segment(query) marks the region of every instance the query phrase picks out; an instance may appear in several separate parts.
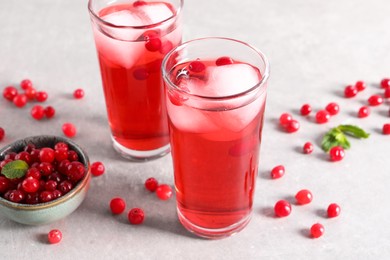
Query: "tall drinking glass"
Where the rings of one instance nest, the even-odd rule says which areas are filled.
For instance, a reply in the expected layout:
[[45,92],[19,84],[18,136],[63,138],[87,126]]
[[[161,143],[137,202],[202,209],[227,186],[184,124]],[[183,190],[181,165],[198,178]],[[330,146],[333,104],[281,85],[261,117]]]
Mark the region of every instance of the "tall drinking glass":
[[249,221],[251,216],[256,177],[258,171],[259,153],[266,97],[267,82],[269,75],[269,66],[266,57],[259,51],[247,44],[236,40],[223,38],[205,38],[190,41],[176,48],[165,57],[162,67],[170,132],[171,152],[173,160],[178,214],[180,221],[187,229],[200,236],[211,238],[221,238],[237,232],[244,228]]
[[88,6],[92,24],[94,37],[99,61],[109,123],[111,130],[114,148],[124,157],[136,160],[146,160],[163,156],[170,151],[166,111],[163,88],[161,82],[161,64],[164,56],[173,48],[181,43],[182,30],[181,25],[181,12],[183,0],[132,1],[126,0],[89,0]]

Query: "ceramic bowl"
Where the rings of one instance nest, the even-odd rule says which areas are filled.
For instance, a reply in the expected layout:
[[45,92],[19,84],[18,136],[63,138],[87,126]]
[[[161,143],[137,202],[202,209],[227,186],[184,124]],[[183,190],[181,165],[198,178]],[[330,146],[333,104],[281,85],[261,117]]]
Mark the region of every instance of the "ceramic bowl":
[[77,209],[86,197],[89,186],[91,176],[89,160],[87,155],[82,148],[72,141],[64,137],[43,135],[41,136],[37,136],[29,137],[13,142],[0,150],[0,161],[4,159],[5,155],[11,152],[20,152],[26,144],[33,143],[37,148],[44,147],[53,147],[58,142],[64,142],[68,144],[69,148],[73,150],[78,154],[80,163],[83,163],[86,169],[86,174],[70,192],[52,201],[44,203],[40,203],[32,205],[11,202],[5,199],[0,196],[0,213],[12,220],[23,224],[34,225],[45,224],[59,220],[67,216]]

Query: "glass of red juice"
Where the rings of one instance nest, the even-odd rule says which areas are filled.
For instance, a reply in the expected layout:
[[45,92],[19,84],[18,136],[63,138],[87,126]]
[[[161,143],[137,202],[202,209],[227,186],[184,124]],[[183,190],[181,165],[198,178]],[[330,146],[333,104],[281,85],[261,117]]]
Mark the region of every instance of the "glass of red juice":
[[269,66],[266,56],[250,45],[236,40],[224,38],[204,38],[187,42],[177,47],[165,57],[162,67],[170,134],[171,152],[173,161],[178,215],[181,222],[185,228],[199,236],[209,238],[221,238],[229,236],[243,229],[250,222],[259,158],[259,153],[266,97],[267,82],[269,75]]
[[101,74],[108,118],[115,150],[124,157],[133,160],[147,160],[161,157],[170,151],[168,127],[164,94],[161,78],[161,64],[164,57],[169,51],[181,43],[182,30],[181,21],[181,12],[183,0],[132,1],[126,0],[89,0],[88,8],[90,14]]

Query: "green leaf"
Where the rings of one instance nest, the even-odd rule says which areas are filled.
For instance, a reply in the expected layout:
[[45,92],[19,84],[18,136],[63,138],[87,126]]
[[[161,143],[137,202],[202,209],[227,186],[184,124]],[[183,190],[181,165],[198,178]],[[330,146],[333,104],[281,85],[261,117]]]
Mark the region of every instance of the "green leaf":
[[327,132],[323,138],[321,146],[324,151],[327,152],[333,147],[336,146],[340,146],[344,148],[344,149],[348,149],[350,148],[350,144],[343,132],[341,131],[336,127]]
[[357,126],[351,125],[339,125],[338,127],[343,133],[356,138],[368,138],[370,134],[364,131],[364,130]]
[[8,163],[3,166],[1,173],[7,177],[9,179],[13,179],[23,177],[26,173],[29,167],[27,163],[25,161],[21,160],[16,160]]

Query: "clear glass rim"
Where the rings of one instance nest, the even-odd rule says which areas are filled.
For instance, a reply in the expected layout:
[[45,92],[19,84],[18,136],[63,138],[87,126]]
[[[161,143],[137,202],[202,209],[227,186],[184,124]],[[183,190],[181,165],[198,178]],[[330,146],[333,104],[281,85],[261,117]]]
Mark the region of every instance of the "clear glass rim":
[[[162,70],[162,76],[165,81],[177,91],[182,94],[202,99],[209,100],[224,100],[237,98],[243,96],[256,90],[256,89],[260,89],[260,91],[265,91],[264,86],[268,80],[269,76],[270,67],[269,62],[266,56],[259,50],[253,46],[249,44],[242,41],[230,38],[224,37],[205,37],[191,40],[181,44],[173,49],[168,53],[166,55],[163,60],[161,68]],[[258,54],[259,58],[264,62],[265,68],[264,72],[260,81],[253,86],[239,93],[231,95],[215,97],[193,94],[185,91],[180,88],[170,80],[169,73],[165,68],[168,60],[172,54],[179,51],[183,49],[188,45],[194,42],[201,41],[203,40],[222,40],[235,42],[243,45],[251,49]]]
[[184,3],[184,0],[178,0],[181,2],[180,3],[174,14],[168,18],[157,23],[148,24],[139,26],[128,26],[116,25],[105,21],[99,17],[97,13],[93,10],[92,5],[93,0],[89,0],[88,3],[88,8],[89,12],[98,22],[110,27],[121,29],[146,29],[156,27],[170,20],[172,20],[179,16],[183,7]]

